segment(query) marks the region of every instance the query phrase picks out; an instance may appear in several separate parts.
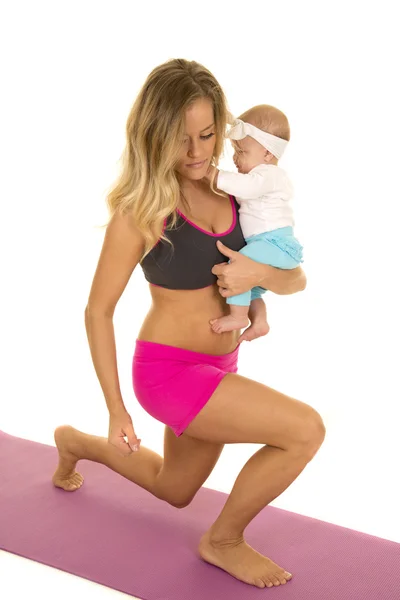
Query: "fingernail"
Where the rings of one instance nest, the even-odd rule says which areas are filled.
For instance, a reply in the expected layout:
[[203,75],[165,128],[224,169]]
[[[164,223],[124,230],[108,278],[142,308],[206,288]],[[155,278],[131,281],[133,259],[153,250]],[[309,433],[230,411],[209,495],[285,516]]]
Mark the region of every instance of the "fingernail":
[[136,445],[133,446],[133,451],[136,452],[138,451],[138,446]]

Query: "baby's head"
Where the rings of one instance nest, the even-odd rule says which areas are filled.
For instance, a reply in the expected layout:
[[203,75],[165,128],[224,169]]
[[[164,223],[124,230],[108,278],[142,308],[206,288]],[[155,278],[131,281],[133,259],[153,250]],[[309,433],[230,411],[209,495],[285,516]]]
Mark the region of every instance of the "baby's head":
[[[275,107],[268,105],[257,105],[244,113],[238,118],[245,123],[248,123],[267,133],[271,134],[284,140],[290,141],[290,128],[288,120],[284,113]],[[252,137],[248,136],[240,140],[233,140],[232,144],[235,151],[233,159],[237,168],[240,173],[247,174],[254,168],[262,164],[278,165],[278,158]]]

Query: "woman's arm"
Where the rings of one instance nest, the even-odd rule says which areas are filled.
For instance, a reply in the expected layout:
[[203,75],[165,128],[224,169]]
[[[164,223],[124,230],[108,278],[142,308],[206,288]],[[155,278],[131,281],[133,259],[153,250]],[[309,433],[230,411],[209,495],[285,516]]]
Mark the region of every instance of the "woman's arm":
[[85,312],[85,323],[93,364],[107,404],[110,414],[116,414],[125,410],[119,383],[113,322],[113,316],[116,305],[126,286],[134,269],[138,263],[142,254],[143,246],[143,239],[132,223],[131,217],[115,214],[108,225]]
[[258,263],[258,266],[260,270],[261,278],[258,285],[279,295],[287,295],[302,291],[306,288],[306,284],[307,282],[305,274],[300,266],[290,270],[285,270]]
[[228,248],[219,241],[217,242],[220,252],[230,259],[230,263],[224,263],[213,266],[212,272],[218,277],[217,283],[220,288],[221,296],[228,297],[242,293],[251,289],[256,286],[263,287],[277,294],[281,295],[292,294],[304,290],[306,286],[306,278],[301,266],[291,270],[283,270],[260,263],[258,263],[243,255]]

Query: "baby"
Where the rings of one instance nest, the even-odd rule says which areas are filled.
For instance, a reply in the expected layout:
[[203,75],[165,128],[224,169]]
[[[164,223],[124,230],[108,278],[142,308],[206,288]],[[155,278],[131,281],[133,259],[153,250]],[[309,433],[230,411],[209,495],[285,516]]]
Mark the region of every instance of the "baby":
[[[248,110],[236,120],[228,133],[235,151],[233,159],[239,173],[235,173],[211,168],[210,177],[216,172],[216,184],[217,188],[236,197],[239,207],[239,218],[246,244],[239,252],[256,261],[283,269],[293,269],[302,262],[302,246],[294,236],[293,229],[294,224],[293,213],[290,203],[293,193],[292,185],[285,171],[277,165],[290,139],[290,128],[286,116],[278,109],[269,105],[259,105]],[[265,305],[261,297],[265,289],[257,287],[245,293],[227,299],[230,309],[230,314],[211,321],[212,330],[218,333],[242,329],[248,326],[249,309],[252,317],[252,327],[248,329],[250,336],[242,335],[242,339],[251,340],[269,332]]]

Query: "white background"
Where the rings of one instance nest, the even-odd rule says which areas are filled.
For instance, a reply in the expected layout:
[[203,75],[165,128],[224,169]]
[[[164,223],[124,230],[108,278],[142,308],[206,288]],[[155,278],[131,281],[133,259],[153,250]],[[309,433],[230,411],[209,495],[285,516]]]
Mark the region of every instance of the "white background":
[[[233,114],[237,115],[256,103],[274,104],[289,116],[293,137],[281,164],[294,180],[297,233],[305,248],[307,291],[290,297],[267,296],[271,329],[268,337],[242,347],[241,372],[313,405],[322,414],[327,428],[327,437],[319,453],[296,482],[274,502],[275,506],[400,542],[398,475],[399,471],[398,294],[399,117],[397,28],[393,2],[247,2],[241,6],[225,2],[147,2],[71,0],[67,2],[13,2],[3,6],[0,17],[3,65],[0,120],[1,140],[1,365],[0,428],[8,433],[53,445],[52,429],[65,422],[92,434],[107,435],[107,409],[92,365],[84,325],[84,310],[105,231],[97,228],[107,220],[105,195],[117,172],[129,110],[147,74],[158,64],[176,56],[197,60],[213,72],[225,90]],[[148,305],[149,295],[142,273],[136,270],[118,306],[115,321],[121,388],[142,444],[162,453],[162,426],[147,415],[135,401],[131,387],[131,361],[135,338]],[[24,598],[35,585],[43,598],[70,598],[73,593],[89,598],[116,598],[122,594],[3,552],[0,556],[1,579],[7,599]],[[239,471],[256,446],[228,446],[206,485],[228,493]],[[232,168],[229,153],[221,166]]]

